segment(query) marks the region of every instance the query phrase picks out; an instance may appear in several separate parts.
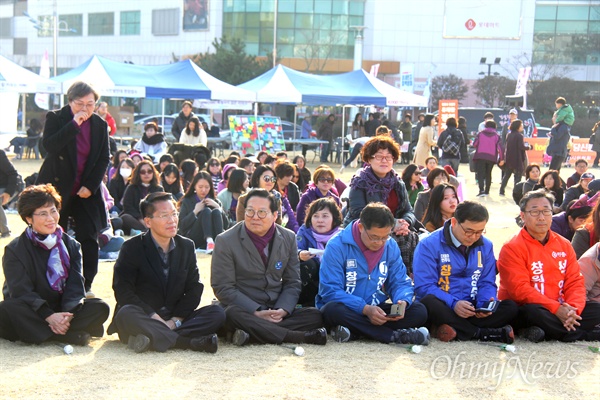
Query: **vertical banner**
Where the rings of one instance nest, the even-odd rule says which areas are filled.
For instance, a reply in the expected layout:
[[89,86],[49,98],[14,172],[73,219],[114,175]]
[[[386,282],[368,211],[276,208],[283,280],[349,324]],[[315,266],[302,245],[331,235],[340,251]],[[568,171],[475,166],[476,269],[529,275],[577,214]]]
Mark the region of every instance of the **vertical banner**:
[[269,153],[275,153],[279,151],[285,151],[285,144],[281,126],[281,121],[279,117],[260,116],[234,115],[229,117],[229,123],[232,141],[232,149],[239,151],[244,154],[251,153],[255,154],[260,151],[265,151]]
[[400,89],[408,92],[413,93],[414,91],[414,64],[404,64],[404,62],[401,66],[401,72],[400,70],[401,78],[401,84]]
[[205,30],[209,30],[209,0],[183,0],[183,7],[184,11],[183,16],[183,31]]
[[527,110],[527,91],[526,89],[531,70],[531,66],[523,68],[520,68],[517,82],[515,90],[515,95],[523,96],[523,108]]
[[458,100],[440,100],[438,107],[439,112],[438,125],[438,133],[440,133],[446,129],[446,120],[451,117],[458,119]]
[[[40,108],[45,110],[49,110],[50,106],[49,105],[49,94],[45,93],[36,93],[34,99],[36,105]],[[49,59],[47,50],[46,50],[43,57],[41,62],[40,71],[39,75],[44,78],[49,79],[50,77],[50,70]]]
[[380,66],[380,64],[373,64],[370,69],[370,70],[369,74],[375,77],[377,77]]

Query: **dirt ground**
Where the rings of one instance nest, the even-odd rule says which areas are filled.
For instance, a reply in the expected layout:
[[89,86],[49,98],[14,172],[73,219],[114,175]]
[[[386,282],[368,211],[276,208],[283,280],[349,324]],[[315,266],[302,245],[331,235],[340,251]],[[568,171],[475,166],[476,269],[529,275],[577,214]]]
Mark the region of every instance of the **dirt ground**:
[[[72,356],[65,355],[61,347],[53,343],[36,346],[13,343],[0,339],[0,398],[5,399],[121,399],[188,398],[227,399],[371,399],[424,398],[478,399],[553,398],[587,399],[596,398],[600,392],[600,357],[582,343],[568,344],[553,342],[534,344],[517,339],[514,354],[474,342],[446,343],[434,340],[417,355],[404,347],[363,341],[340,344],[331,342],[324,346],[305,345],[306,356],[297,358],[290,349],[272,345],[256,345],[240,348],[221,341],[218,353],[213,355],[175,349],[164,354],[149,352],[140,355],[128,351],[115,334],[91,341],[90,347],[76,347]],[[514,221],[518,210],[511,198],[498,196],[499,170],[495,168],[491,196],[479,200],[487,206],[491,214],[486,236],[494,240],[496,256],[503,243],[519,230]],[[111,286],[113,263],[101,263],[94,287],[94,293],[114,308],[115,301]],[[210,287],[210,256],[198,254],[198,263],[205,288],[200,305],[208,305],[214,296]],[[477,192],[474,177],[463,163],[459,171],[465,178],[465,198],[474,199]],[[25,177],[39,168],[40,162],[21,160],[13,163]],[[16,214],[8,214],[8,220],[14,236],[20,234],[25,226]],[[355,170],[349,167],[341,178],[348,182]],[[10,239],[0,239],[1,254]],[[562,175],[565,179],[572,173],[572,169],[563,169]]]

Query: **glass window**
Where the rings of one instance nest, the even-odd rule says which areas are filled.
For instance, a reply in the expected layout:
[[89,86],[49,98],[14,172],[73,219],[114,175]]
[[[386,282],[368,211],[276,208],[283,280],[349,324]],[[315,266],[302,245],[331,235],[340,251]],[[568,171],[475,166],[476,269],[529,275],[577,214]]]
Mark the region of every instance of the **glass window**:
[[260,27],[260,24],[259,13],[246,13],[245,18],[246,16],[246,27],[256,28]]
[[[0,38],[12,38],[13,36],[13,18],[11,17],[2,17],[4,18],[0,18]],[[42,36],[40,35],[38,34],[38,36]]]
[[[278,12],[281,13],[285,12],[294,13],[294,6],[296,2],[296,0],[279,0],[278,3]],[[306,2],[306,0],[302,2]]]
[[349,6],[348,4],[348,0],[333,0],[331,13],[334,14],[342,14],[347,15],[348,13]]
[[535,19],[538,20],[555,20],[556,18],[557,7],[555,6],[546,6],[538,5],[537,7],[536,5]]
[[97,36],[114,35],[114,13],[110,12],[108,13],[92,13],[88,14],[88,36]]
[[246,2],[245,1],[233,0],[232,11],[235,12],[244,12],[246,11],[245,6],[246,6]]
[[260,12],[260,0],[246,0],[246,12]]
[[299,13],[313,13],[314,11],[314,2],[311,0],[308,0],[304,1],[296,1],[296,12]]
[[247,54],[259,55],[259,44],[257,43],[246,43],[246,45],[245,50]]
[[261,31],[257,28],[247,28],[246,30],[246,34],[244,40],[247,42],[254,42],[258,43],[259,41],[259,31]]
[[280,57],[292,57],[293,55],[293,45],[289,45],[285,44],[287,45],[278,45],[277,48],[277,56]]
[[28,38],[14,38],[13,41],[13,53],[16,55],[27,55],[28,48],[27,46],[28,42]]
[[295,39],[297,43],[298,41],[298,31],[297,31],[293,29],[278,29],[277,34],[277,39],[278,43],[291,44],[293,44]]
[[590,8],[587,6],[560,6],[558,10],[558,14],[557,18],[560,20],[575,20],[586,21],[588,20]]
[[310,14],[296,14],[295,28],[300,29],[304,29],[309,28],[313,26],[312,19]]
[[332,1],[330,0],[314,0],[315,2],[315,13],[326,14],[331,14],[332,6]]
[[[589,22],[589,30],[590,36],[595,36],[591,34],[595,34],[600,33],[600,22],[593,21],[595,22]],[[600,44],[597,39],[596,38],[596,43],[598,43]]]
[[293,28],[294,26],[294,14],[289,13],[285,13],[283,14],[279,14],[278,17],[277,26],[279,30],[280,26],[282,28]]
[[274,1],[270,0],[268,1],[262,1],[261,4],[261,12],[265,12],[274,13]]
[[555,21],[535,21],[534,26],[534,32],[537,33],[555,33]]
[[171,35],[175,35],[179,34],[180,28],[180,8],[174,8],[172,9],[164,9],[152,10],[152,34],[156,36]]
[[266,44],[272,46],[273,44],[273,30],[272,28],[270,29],[261,29],[261,44]]
[[576,33],[587,33],[588,29],[588,25],[587,21],[557,21],[556,26],[556,34],[565,33],[569,34]]
[[331,24],[331,28],[334,29],[348,29],[348,16],[346,15],[332,15],[331,18],[332,23]]
[[260,14],[261,28],[270,27],[272,28],[274,25],[274,14],[272,13],[265,13],[261,12]]
[[590,21],[599,21],[600,19],[600,6],[592,6],[594,7],[590,7],[590,18],[589,16]]
[[120,35],[140,35],[140,21],[141,11],[122,11],[120,14]]
[[353,0],[355,1],[350,1],[349,8],[349,14],[353,16],[361,16],[361,19],[364,14],[364,1],[359,0],[359,1]]
[[73,14],[69,15],[59,15],[59,36],[65,36],[63,37],[74,36],[83,36],[83,25],[82,27],[83,15],[81,14]]

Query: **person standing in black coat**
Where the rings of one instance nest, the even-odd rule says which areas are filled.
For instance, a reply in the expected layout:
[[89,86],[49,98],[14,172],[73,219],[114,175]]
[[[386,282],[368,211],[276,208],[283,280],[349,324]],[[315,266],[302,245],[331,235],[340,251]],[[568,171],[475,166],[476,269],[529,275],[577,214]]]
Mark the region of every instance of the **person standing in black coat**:
[[83,257],[83,271],[87,296],[94,297],[91,287],[98,268],[98,234],[106,225],[107,218],[105,204],[100,187],[110,161],[108,130],[106,122],[93,112],[99,95],[91,86],[83,82],[76,82],[67,91],[68,105],[59,110],[48,112],[43,135],[43,145],[48,153],[40,169],[37,183],[53,183],[62,198],[63,206],[60,221],[63,230],[68,231],[69,216],[73,218],[76,239],[81,245]]
[[2,206],[7,204],[18,194],[17,189],[19,179],[17,171],[9,159],[8,159],[4,150],[0,150],[0,196],[1,200],[0,209],[0,237],[4,238],[10,236],[10,231],[4,210]]
[[515,185],[520,182],[525,169],[526,157],[526,150],[530,147],[524,142],[523,131],[523,125],[522,121],[517,119],[512,122],[509,127],[510,131],[507,136],[506,140],[505,163],[500,165],[504,167],[504,173],[500,189],[500,195],[504,196],[506,187],[511,175],[514,174],[514,183]]
[[317,138],[320,140],[327,141],[328,143],[322,145],[321,155],[320,160],[323,163],[327,163],[333,140],[333,128],[335,121],[335,114],[330,114],[326,120],[322,122],[317,133]]
[[171,130],[172,135],[173,135],[178,143],[180,139],[181,133],[186,127],[188,122],[195,116],[192,110],[193,109],[191,101],[184,101],[182,107],[181,111],[174,121]]

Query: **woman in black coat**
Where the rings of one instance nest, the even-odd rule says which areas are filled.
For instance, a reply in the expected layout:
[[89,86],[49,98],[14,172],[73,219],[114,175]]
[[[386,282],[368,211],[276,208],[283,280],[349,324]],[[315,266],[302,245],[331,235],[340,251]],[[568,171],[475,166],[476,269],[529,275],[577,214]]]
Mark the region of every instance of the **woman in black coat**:
[[26,188],[20,196],[17,207],[21,217],[28,225],[24,232],[6,247],[3,259],[3,267],[5,278],[3,290],[5,300],[0,303],[0,336],[7,340],[38,344],[50,340],[84,346],[88,344],[91,336],[100,337],[104,334],[103,324],[109,314],[109,306],[100,299],[87,299],[81,268],[80,245],[65,233],[58,224],[61,199],[53,185],[38,185]]
[[[145,232],[147,228],[143,221],[143,217],[139,208],[140,201],[146,197],[150,193],[164,191],[163,187],[159,185],[159,175],[153,164],[147,160],[142,160],[133,171],[129,186],[125,190],[122,203],[123,207],[123,211],[120,215],[123,221],[123,229],[125,233],[136,234],[141,232]],[[132,232],[132,230],[137,231],[139,232]]]
[[83,257],[83,273],[88,296],[92,296],[91,286],[98,269],[98,234],[106,227],[107,219],[105,203],[100,186],[106,173],[110,160],[108,133],[107,123],[93,111],[99,95],[86,83],[76,82],[68,89],[67,96],[69,104],[61,109],[47,113],[42,142],[47,154],[39,172],[37,183],[52,183],[62,198],[62,208],[60,224],[64,231],[68,230],[69,216],[73,219],[76,238],[81,245]]
[[526,151],[529,148],[524,141],[523,132],[524,128],[521,120],[515,119],[510,125],[506,141],[506,147],[504,163],[500,162],[500,166],[504,168],[504,173],[500,189],[500,195],[505,196],[505,189],[512,174],[514,174],[514,183],[515,185],[521,181],[526,165]]
[[115,211],[120,214],[123,210],[122,201],[124,197],[125,191],[128,185],[135,166],[134,162],[129,157],[120,161],[115,170],[109,182],[108,189],[110,194],[114,200],[114,205],[110,212]]

